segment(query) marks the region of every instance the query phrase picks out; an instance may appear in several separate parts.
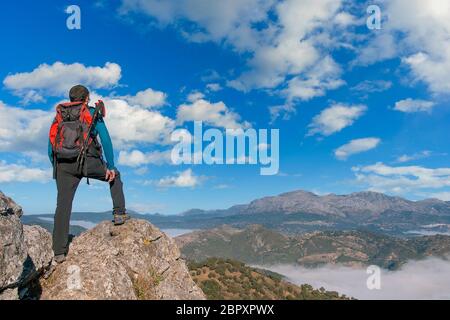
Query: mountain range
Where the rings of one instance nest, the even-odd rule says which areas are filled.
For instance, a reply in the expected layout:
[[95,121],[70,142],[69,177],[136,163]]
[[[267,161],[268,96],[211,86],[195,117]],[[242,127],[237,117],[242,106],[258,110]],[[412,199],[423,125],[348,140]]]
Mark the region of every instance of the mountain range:
[[[362,192],[345,195],[339,195],[331,194],[322,196],[309,192],[299,190],[268,197],[257,199],[247,204],[233,206],[227,209],[217,210],[208,210],[194,209],[175,215],[148,214],[142,215],[133,211],[132,215],[148,220],[163,229],[171,228],[190,229],[211,229],[225,224],[240,228],[253,224],[259,224],[289,234],[300,234],[316,231],[339,230],[364,230],[398,236],[445,234],[450,234],[450,202],[433,199],[414,201],[374,192]],[[94,213],[86,213],[80,212],[72,214],[72,220],[96,223],[111,218],[110,212]],[[27,216],[23,219],[41,220],[51,220],[53,214],[43,215]]]
[[250,264],[259,265],[295,264],[307,267],[315,267],[327,264],[336,264],[354,267],[359,266],[377,265],[390,270],[398,269],[409,260],[418,260],[433,256],[446,259],[450,253],[450,236],[437,235],[416,237],[409,239],[399,238],[362,231],[336,231],[316,232],[294,236],[288,236],[278,232],[259,225],[251,225],[244,229],[238,229],[228,226],[222,226],[218,228],[193,232],[175,238],[184,258],[191,261],[201,261],[213,257],[238,260]]
[[207,229],[226,224],[241,228],[251,224],[258,224],[290,234],[299,234],[315,231],[338,230],[365,230],[398,236],[444,234],[450,235],[450,203],[436,199],[428,199],[420,201],[413,201],[376,192],[360,192],[347,195],[339,195],[331,194],[322,196],[300,190],[257,199],[247,204],[234,206],[223,210],[207,210],[193,209],[176,216],[152,216],[154,222],[162,227],[172,227],[194,229]]
[[231,215],[235,214],[280,213],[288,214],[299,213],[309,213],[326,216],[335,216],[344,218],[357,217],[357,218],[370,216],[375,217],[384,213],[405,212],[417,213],[450,214],[450,203],[436,199],[428,199],[420,201],[412,201],[401,198],[370,191],[353,193],[348,195],[342,195],[330,194],[321,196],[307,191],[299,190],[280,194],[276,196],[270,196],[254,200],[248,204],[242,205],[237,205],[225,210],[206,211],[197,209],[189,210],[183,215],[212,214]]

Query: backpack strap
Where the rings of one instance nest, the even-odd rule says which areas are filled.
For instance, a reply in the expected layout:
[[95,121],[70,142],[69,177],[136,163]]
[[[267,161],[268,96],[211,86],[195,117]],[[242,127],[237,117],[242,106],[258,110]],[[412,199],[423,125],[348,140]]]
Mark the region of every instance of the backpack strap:
[[[86,133],[85,134],[84,140],[81,151],[77,159],[77,163],[78,169],[80,173],[84,173],[85,176],[87,176],[87,163],[86,165],[87,150],[89,146],[92,141],[91,134],[96,121],[98,118],[102,108],[102,105],[104,109],[104,103],[100,100],[96,103],[96,107],[92,116],[86,105],[82,105],[86,112],[80,112],[80,117],[86,117],[79,120],[86,120],[89,125]],[[86,182],[89,184],[89,177]],[[82,114],[89,114],[85,115]]]
[[53,179],[56,180],[57,178],[57,161],[56,154],[57,153],[53,152]]

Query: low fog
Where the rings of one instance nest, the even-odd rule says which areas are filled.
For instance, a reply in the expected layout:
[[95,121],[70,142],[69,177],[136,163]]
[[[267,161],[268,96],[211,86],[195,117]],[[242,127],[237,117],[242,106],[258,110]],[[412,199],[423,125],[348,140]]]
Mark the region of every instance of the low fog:
[[369,290],[366,284],[367,280],[370,275],[366,273],[366,269],[357,269],[340,266],[329,266],[312,269],[308,269],[298,266],[289,265],[267,266],[257,266],[286,276],[290,282],[297,284],[309,284],[316,288],[323,287],[330,291],[335,291],[359,299],[450,299],[450,261],[434,258],[430,258],[422,261],[412,261],[403,266],[401,270],[395,271],[381,270],[381,286],[380,290]]

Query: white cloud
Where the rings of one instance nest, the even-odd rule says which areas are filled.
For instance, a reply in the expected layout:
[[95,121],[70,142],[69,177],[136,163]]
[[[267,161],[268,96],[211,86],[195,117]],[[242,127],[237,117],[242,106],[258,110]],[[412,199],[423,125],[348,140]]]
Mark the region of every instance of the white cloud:
[[46,170],[38,168],[31,168],[27,166],[19,164],[10,164],[0,159],[0,183],[19,182],[39,182],[44,183],[50,181],[52,177],[52,174],[51,170]]
[[202,77],[201,75],[201,80],[204,82],[211,82],[220,80],[222,78],[219,73],[215,70],[211,69],[207,69],[209,70],[204,71]]
[[262,39],[252,51],[254,55],[248,63],[251,69],[229,83],[234,88],[245,91],[253,89],[264,88],[272,89],[281,86],[285,88],[281,92],[290,100],[298,99],[305,100],[324,95],[326,90],[335,89],[345,83],[339,79],[341,72],[340,68],[326,50],[321,50],[329,44],[322,40],[331,35],[331,30],[327,29],[328,25],[333,24],[333,18],[338,14],[338,10],[341,6],[341,1],[324,0],[320,1],[301,1],[290,0],[276,3],[274,12],[278,18],[276,22],[271,22],[270,27],[260,33]]
[[116,98],[102,97],[94,93],[91,97],[93,101],[101,99],[105,102],[107,115],[105,121],[116,148],[130,148],[140,144],[151,144],[155,143],[162,144],[168,144],[170,141],[170,135],[175,126],[175,121],[155,110],[150,110],[144,107],[131,105],[125,100]]
[[294,77],[294,78],[288,81],[287,88],[283,90],[286,96],[287,96],[289,101],[293,101],[297,99],[305,100],[309,100],[315,97],[324,96],[327,90],[337,89],[345,84],[345,82],[339,78],[341,71],[339,66],[328,56],[323,58],[317,65],[303,75]]
[[[107,109],[106,121],[115,149],[129,148],[144,144],[170,144],[170,135],[175,127],[175,121],[163,115],[157,111],[138,106],[132,106],[124,100],[99,96],[93,92],[92,100],[103,99]],[[48,111],[37,109],[28,109],[9,106],[0,101],[0,121],[2,125],[0,129],[0,152],[19,152],[31,159],[42,161],[47,153],[48,137],[49,129],[56,112],[52,109]],[[146,163],[159,163],[156,154],[146,156]],[[120,161],[126,163],[121,156]]]
[[222,102],[212,103],[203,99],[202,96],[196,96],[195,98],[190,96],[191,104],[183,104],[178,107],[177,114],[177,122],[180,124],[190,121],[202,121],[207,124],[213,126],[232,129],[236,129],[244,127],[249,127],[250,123],[240,121],[240,117],[237,113],[230,111],[226,105]]
[[271,123],[275,122],[278,118],[282,117],[283,120],[289,120],[291,116],[291,115],[296,113],[296,109],[292,103],[285,103],[287,104],[274,106],[269,107],[269,111],[271,116]]
[[388,192],[400,194],[407,194],[432,189],[440,189],[450,186],[450,168],[437,168],[435,169],[417,166],[402,166],[392,167],[380,162],[373,165],[352,168],[356,176],[358,182],[368,186],[372,190],[382,192]]
[[357,18],[349,13],[347,12],[340,12],[334,17],[334,21],[339,25],[342,26],[346,26],[358,24]]
[[192,103],[196,102],[197,101],[205,98],[205,95],[202,93],[197,91],[193,91],[188,95],[187,100],[188,101]]
[[180,188],[195,187],[199,185],[203,179],[203,177],[200,177],[193,174],[192,169],[187,169],[187,170],[180,172],[178,172],[178,175],[165,177],[161,179],[156,184],[160,187],[178,187]]
[[32,103],[45,102],[45,99],[41,94],[34,90],[31,90],[27,91],[23,91],[17,92],[17,94],[22,96],[22,101],[20,102],[24,105],[27,105]]
[[409,162],[415,160],[427,158],[431,156],[432,154],[432,152],[427,150],[425,150],[418,153],[412,154],[411,155],[405,154],[397,158],[396,162],[402,163]]
[[158,165],[162,164],[171,163],[171,150],[163,151],[154,151],[145,153],[139,150],[133,150],[131,151],[120,151],[119,156],[119,164],[122,165],[136,168],[145,165],[150,164],[154,164]]
[[450,39],[447,37],[450,32],[450,2],[446,0],[432,0],[425,2],[418,0],[391,0],[387,9],[390,16],[389,22],[392,26],[393,31],[402,31],[404,36],[402,44],[406,47],[403,60],[411,69],[414,76],[417,80],[426,82],[433,93],[448,93],[450,89]]
[[80,63],[66,64],[58,61],[51,65],[46,64],[42,64],[32,71],[9,75],[4,79],[3,83],[5,87],[23,98],[25,102],[30,102],[43,101],[45,96],[58,96],[56,97],[68,96],[68,91],[73,85],[81,83],[92,89],[110,88],[118,84],[121,77],[121,67],[117,64],[108,62],[102,67],[96,67],[86,66]]
[[369,65],[381,61],[394,58],[398,56],[397,47],[395,36],[388,33],[381,32],[375,34],[374,38],[369,38],[371,39],[369,43],[360,49],[358,59],[353,63],[356,65]]
[[363,138],[361,139],[355,139],[344,145],[335,150],[335,154],[336,158],[340,160],[346,160],[349,156],[371,150],[377,147],[381,141],[379,138]]
[[433,94],[448,94],[450,90],[450,37],[450,2],[446,0],[386,0],[382,12],[385,19],[382,30],[378,31],[376,37],[361,45],[359,64],[369,64],[388,59],[399,57],[404,64],[409,67],[414,80],[424,82]]
[[227,189],[231,188],[231,186],[227,184],[219,184],[215,186],[212,188],[220,190]]
[[180,29],[181,33],[187,38],[192,41],[220,41],[226,39],[227,41],[240,48],[245,48],[255,43],[255,39],[251,37],[255,34],[251,26],[252,24],[266,19],[268,11],[274,2],[273,0],[247,0],[211,1],[187,0],[183,1],[135,0],[122,0],[122,5],[119,11],[123,14],[134,12],[143,13],[155,19],[162,25],[175,24],[179,29],[184,27],[178,23],[181,20],[186,20],[194,23],[199,27],[192,29]]
[[435,105],[435,103],[430,101],[421,100],[408,98],[408,99],[403,100],[396,102],[394,109],[398,111],[405,112],[405,113],[424,112],[430,112]]
[[[101,99],[105,102],[107,110],[106,122],[115,148],[124,150],[148,144],[170,144],[170,135],[175,127],[175,121],[154,109],[166,104],[166,94],[149,88],[132,95],[127,95],[120,97],[102,97],[92,90],[91,95],[92,102]],[[70,87],[76,83],[82,83],[91,88],[110,88],[117,84],[121,76],[121,69],[119,65],[112,63],[106,63],[104,67],[87,67],[79,63],[67,64],[57,62],[52,65],[43,64],[32,71],[7,76],[4,81],[5,86],[28,101],[38,101],[45,96],[66,96]],[[47,153],[48,133],[52,121],[55,115],[55,110],[26,109],[7,106],[0,100],[0,120],[2,124],[0,131],[0,152],[19,152],[30,159],[42,161]],[[158,162],[156,155],[151,156],[147,154],[147,163]]]
[[427,197],[432,198],[438,199],[443,201],[447,201],[450,202],[450,191],[445,191],[441,192],[433,193],[427,195]]
[[380,290],[369,290],[366,283],[369,276],[364,268],[353,268],[341,266],[327,266],[316,268],[305,268],[298,266],[289,265],[269,266],[259,266],[262,268],[268,269],[286,276],[292,282],[299,285],[304,284],[309,284],[316,288],[324,287],[326,290],[338,292],[357,299],[380,300],[386,299],[389,300],[445,299],[446,300],[450,298],[450,289],[448,285],[450,281],[450,261],[436,258],[430,258],[420,261],[410,261],[398,271],[392,271],[382,270],[381,275],[381,286]]
[[129,95],[116,97],[127,101],[130,105],[135,106],[139,106],[143,108],[150,108],[161,107],[167,104],[167,96],[164,92],[158,91],[149,88],[142,91],[137,92],[135,96]]
[[354,91],[360,92],[364,94],[378,92],[382,92],[387,90],[391,88],[392,87],[392,83],[391,81],[379,80],[364,80],[352,88],[353,92]]
[[343,30],[354,25],[356,21],[352,15],[344,10],[345,0],[288,0],[284,1],[262,0],[201,1],[197,0],[176,1],[138,0],[122,0],[121,14],[144,13],[163,26],[171,25],[178,29],[188,40],[197,42],[210,41],[229,46],[240,53],[246,53],[249,58],[246,62],[247,70],[228,82],[228,86],[244,91],[255,89],[267,89],[281,94],[290,100],[296,99],[305,100],[324,95],[327,90],[335,89],[345,83],[340,78],[341,71],[329,52],[340,43],[337,39],[344,34]]
[[152,203],[145,203],[133,202],[135,203],[130,203],[127,207],[141,214],[146,214],[165,209],[165,205]]
[[21,153],[23,154],[23,155],[34,163],[49,163],[49,161],[48,154],[43,152],[33,151],[25,151]]
[[314,117],[313,122],[309,126],[308,136],[319,134],[325,136],[329,136],[344,129],[345,128],[352,125],[356,120],[364,114],[367,109],[366,105],[355,105],[335,104],[330,107],[324,110],[318,115]]
[[0,101],[0,123],[2,124],[0,128],[0,152],[16,152],[38,154],[46,153],[48,141],[48,134],[51,123],[55,114],[53,111],[47,111],[36,109],[28,109],[9,106]]
[[143,167],[136,168],[134,171],[135,174],[138,175],[143,176],[141,175],[146,175],[149,171],[148,167],[143,166]]
[[421,52],[403,59],[404,62],[410,66],[416,79],[424,82],[428,84],[431,91],[435,93],[443,93],[448,94],[450,91],[450,84],[447,82],[450,81],[450,76],[447,74],[450,70],[450,43],[446,49],[448,57],[444,57],[436,58]]
[[216,92],[222,90],[222,88],[220,84],[218,83],[210,83],[206,85],[206,87],[209,91]]

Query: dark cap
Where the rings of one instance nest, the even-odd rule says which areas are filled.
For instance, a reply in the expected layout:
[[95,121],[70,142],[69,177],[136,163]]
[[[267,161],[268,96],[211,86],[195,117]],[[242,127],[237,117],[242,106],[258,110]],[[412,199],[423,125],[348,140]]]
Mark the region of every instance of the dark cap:
[[83,101],[88,97],[89,93],[89,91],[85,86],[81,85],[76,85],[70,89],[69,95],[70,99],[71,102],[78,101]]

